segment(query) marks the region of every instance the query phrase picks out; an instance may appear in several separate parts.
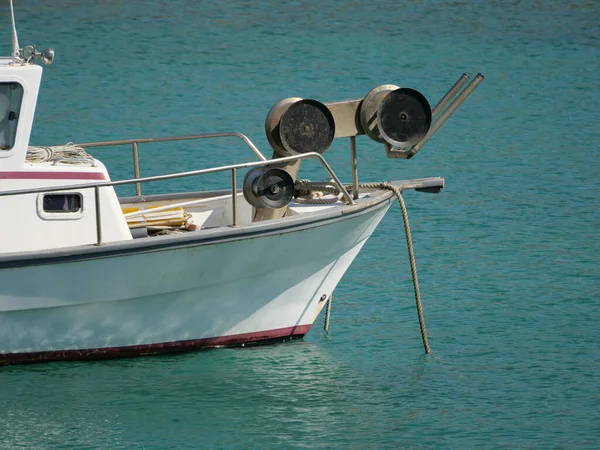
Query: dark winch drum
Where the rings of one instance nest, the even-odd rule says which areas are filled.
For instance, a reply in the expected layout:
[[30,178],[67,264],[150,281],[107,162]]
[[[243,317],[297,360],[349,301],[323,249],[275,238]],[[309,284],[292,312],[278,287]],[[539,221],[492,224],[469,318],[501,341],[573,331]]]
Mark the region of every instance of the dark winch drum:
[[269,167],[257,167],[252,169],[246,174],[243,184],[243,194],[248,203],[257,208],[266,208],[277,209],[287,206],[291,200],[294,194],[294,181],[288,172],[281,168]]
[[386,95],[380,103],[377,115],[379,130],[383,139],[392,146],[400,148],[406,148],[413,145],[426,135],[430,127],[432,119],[432,115],[431,108],[428,101],[421,93],[416,90],[408,88],[399,88]]
[[330,146],[333,141],[335,133],[335,123],[332,115],[327,106],[320,102],[310,99],[302,99],[290,105],[283,114],[279,123],[279,134],[283,148],[285,152],[285,156],[289,156],[311,152],[324,153]]

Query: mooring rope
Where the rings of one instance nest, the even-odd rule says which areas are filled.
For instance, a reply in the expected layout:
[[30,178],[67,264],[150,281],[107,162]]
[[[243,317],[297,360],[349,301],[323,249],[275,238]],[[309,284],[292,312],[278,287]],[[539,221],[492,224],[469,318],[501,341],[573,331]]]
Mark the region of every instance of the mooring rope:
[[[363,183],[358,185],[358,189],[380,189],[393,191],[397,198],[401,208],[408,250],[416,304],[421,334],[426,355],[431,353],[429,345],[421,302],[416,264],[408,215],[401,191],[398,187],[388,182],[381,182],[377,183]],[[328,183],[315,183],[305,180],[301,180],[296,183],[295,189],[301,193],[319,190],[323,192],[322,188],[330,189],[332,187],[339,193],[340,190]],[[306,203],[310,202],[309,198]],[[331,190],[327,192],[333,193]]]
[[332,295],[330,295],[328,301],[327,299],[326,312],[324,323],[324,330],[327,331],[329,330],[329,325],[331,312],[332,300]]

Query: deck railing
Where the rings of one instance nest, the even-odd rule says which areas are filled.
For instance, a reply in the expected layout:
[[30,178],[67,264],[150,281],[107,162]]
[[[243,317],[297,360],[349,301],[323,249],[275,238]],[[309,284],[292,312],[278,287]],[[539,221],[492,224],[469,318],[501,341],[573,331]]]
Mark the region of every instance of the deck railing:
[[[137,144],[141,143],[174,141],[217,137],[236,136],[241,138],[261,160],[259,161],[228,165],[171,174],[129,179],[124,180],[93,183],[85,183],[57,186],[15,190],[11,191],[0,192],[0,197],[52,192],[57,192],[78,189],[94,189],[97,239],[96,245],[102,245],[100,188],[136,184],[175,179],[227,171],[231,171],[232,209],[233,217],[232,226],[237,226],[237,170],[270,165],[279,165],[304,159],[317,159],[328,173],[348,204],[354,204],[353,199],[332,169],[320,153],[312,152],[297,155],[267,160],[247,137],[239,133],[214,133],[200,135],[142,139],[88,143],[78,146],[93,147],[132,144],[134,148],[134,161],[137,161]],[[137,171],[139,175],[139,164]]]
[[[235,132],[224,132],[222,133],[209,133],[194,135],[189,135],[155,138],[144,138],[121,140],[106,141],[76,144],[77,147],[85,148],[102,147],[124,145],[132,144],[132,149],[134,169],[134,178],[140,178],[139,156],[138,151],[138,145],[144,143],[154,143],[174,141],[205,139],[228,137],[237,137],[243,140],[246,144],[259,159],[263,161],[267,160],[248,137],[241,133]],[[141,195],[141,184],[136,182],[136,195]]]

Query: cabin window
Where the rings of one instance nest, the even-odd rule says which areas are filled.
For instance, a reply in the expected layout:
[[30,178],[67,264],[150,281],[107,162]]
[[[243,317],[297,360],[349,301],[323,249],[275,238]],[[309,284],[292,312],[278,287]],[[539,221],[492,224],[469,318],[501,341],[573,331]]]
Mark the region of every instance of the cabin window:
[[14,146],[16,135],[18,121],[21,109],[21,104],[23,96],[23,87],[18,83],[14,82],[0,83],[0,151],[5,150],[11,150]]
[[74,213],[82,211],[82,198],[80,194],[68,193],[70,194],[46,194],[43,198],[43,211],[46,213]]

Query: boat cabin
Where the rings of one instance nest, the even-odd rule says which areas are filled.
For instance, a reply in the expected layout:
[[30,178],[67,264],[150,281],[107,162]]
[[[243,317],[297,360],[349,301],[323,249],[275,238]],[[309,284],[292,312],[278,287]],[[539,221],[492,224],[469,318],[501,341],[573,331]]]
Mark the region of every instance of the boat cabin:
[[[112,143],[68,145],[50,147],[29,145],[36,104],[42,76],[42,67],[18,57],[0,58],[0,209],[2,216],[0,223],[0,254],[57,249],[87,245],[129,241],[135,238],[151,237],[172,232],[178,233],[234,225],[247,225],[253,222],[257,210],[245,200],[243,193],[235,189],[236,195],[232,197],[232,190],[143,196],[138,186],[138,196],[118,199],[113,186],[106,167],[83,149]],[[233,136],[241,138],[262,161],[267,160],[246,137],[238,133],[222,133],[218,135],[199,135],[194,138]],[[304,204],[288,211],[289,215],[298,214],[299,210],[308,210]],[[137,141],[131,140],[114,144],[133,143],[137,162]]]
[[[0,252],[5,253],[74,246],[93,242],[96,235],[96,200],[93,189],[76,189],[65,191],[53,192],[52,188],[111,180],[103,163],[86,154],[83,158],[75,152],[69,152],[67,147],[54,153],[51,148],[28,146],[42,74],[42,67],[24,61],[19,58],[0,58],[0,193],[47,187],[47,192],[0,196],[0,209],[2,216],[0,223]],[[102,209],[101,222],[104,242],[132,239],[130,231],[113,187],[98,188]]]

